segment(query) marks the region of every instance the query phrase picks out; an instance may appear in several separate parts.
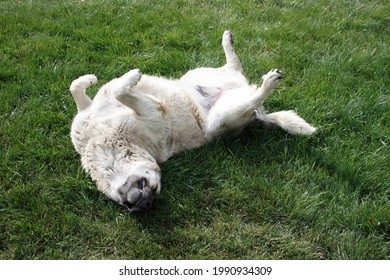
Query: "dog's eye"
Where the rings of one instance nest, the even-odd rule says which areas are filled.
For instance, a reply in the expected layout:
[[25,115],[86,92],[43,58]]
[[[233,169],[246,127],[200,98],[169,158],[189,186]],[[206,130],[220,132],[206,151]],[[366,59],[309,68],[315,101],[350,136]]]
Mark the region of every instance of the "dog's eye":
[[147,180],[144,178],[140,179],[138,182],[138,187],[142,190],[145,186],[146,188],[147,182]]

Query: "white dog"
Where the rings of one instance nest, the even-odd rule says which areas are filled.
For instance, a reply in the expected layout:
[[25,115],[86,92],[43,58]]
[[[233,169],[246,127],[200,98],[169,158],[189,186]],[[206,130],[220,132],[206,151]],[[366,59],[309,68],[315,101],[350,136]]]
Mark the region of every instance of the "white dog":
[[272,70],[263,76],[262,86],[250,85],[244,76],[240,62],[233,49],[231,31],[224,31],[222,42],[227,64],[220,68],[199,68],[188,72],[179,81],[144,75],[138,70],[132,70],[120,77],[111,81],[103,86],[92,101],[86,94],[86,89],[97,82],[95,75],[85,75],[72,82],[70,89],[77,105],[78,113],[74,119],[71,131],[72,141],[81,158],[83,166],[97,184],[98,188],[110,198],[132,211],[147,210],[161,190],[159,163],[182,151],[198,147],[227,132],[239,132],[249,124],[255,122],[280,127],[289,133],[297,135],[310,135],[316,130],[293,111],[283,111],[267,114],[262,104],[269,96],[273,88],[279,84],[283,74],[278,70]]

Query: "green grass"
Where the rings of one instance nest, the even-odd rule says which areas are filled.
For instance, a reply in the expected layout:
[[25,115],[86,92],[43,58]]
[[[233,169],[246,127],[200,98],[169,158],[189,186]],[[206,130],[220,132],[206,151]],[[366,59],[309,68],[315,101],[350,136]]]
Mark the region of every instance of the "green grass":
[[[0,258],[5,259],[390,259],[390,170],[389,165],[390,125],[390,58],[389,1],[359,1],[333,0],[313,1],[187,1],[183,0],[161,1],[23,1],[5,0],[0,6]],[[82,168],[69,136],[70,124],[77,110],[68,89],[72,80],[86,73],[95,73],[102,84],[132,68],[138,68],[149,74],[179,77],[193,67],[223,65],[224,57],[220,42],[224,29],[231,29],[235,34],[236,50],[251,81],[260,83],[259,74],[277,67],[285,72],[285,80],[266,104],[270,111],[293,109],[318,128],[318,133],[308,138],[292,137],[280,131],[250,129],[238,138],[221,139],[204,147],[177,156],[163,164],[163,188],[161,196],[152,210],[146,214],[132,215],[100,194]],[[97,92],[97,87],[90,90],[91,96]]]

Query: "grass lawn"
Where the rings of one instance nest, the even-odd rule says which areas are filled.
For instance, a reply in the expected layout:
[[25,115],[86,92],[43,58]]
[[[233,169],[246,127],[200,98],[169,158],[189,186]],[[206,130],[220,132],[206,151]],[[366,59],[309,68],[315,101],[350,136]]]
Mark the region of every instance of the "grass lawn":
[[[28,1],[2,0],[0,8],[0,259],[390,259],[390,83],[390,2],[383,0],[357,1],[337,0],[191,1],[181,0],[161,1],[143,0]],[[69,130],[76,108],[68,88],[72,80],[87,73],[96,73],[101,85],[133,68],[140,68],[143,73],[178,78],[190,69],[200,66],[220,66],[225,62],[220,39],[225,28],[235,33],[236,49],[250,82],[260,83],[260,74],[277,67],[284,72],[285,79],[265,105],[271,111],[294,109],[319,130],[313,137],[294,137],[279,131],[250,128],[238,138],[221,139],[206,146],[177,156],[162,165],[163,185],[161,196],[149,213],[134,215],[100,194],[87,174],[82,170],[80,160],[70,141]],[[98,91],[96,86],[88,92],[91,96]]]

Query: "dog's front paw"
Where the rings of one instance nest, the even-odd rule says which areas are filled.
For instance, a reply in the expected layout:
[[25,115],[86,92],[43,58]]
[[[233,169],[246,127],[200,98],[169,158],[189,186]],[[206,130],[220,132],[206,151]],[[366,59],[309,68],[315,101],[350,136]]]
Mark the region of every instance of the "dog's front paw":
[[121,77],[120,79],[122,83],[122,87],[126,87],[124,88],[130,87],[130,88],[135,86],[140,80],[142,76],[142,72],[138,69],[133,69]]
[[97,79],[95,75],[89,74],[80,77],[72,82],[71,87],[71,91],[73,87],[74,88],[80,88],[84,89],[88,88],[93,85],[97,83]]
[[277,69],[273,69],[266,74],[262,76],[263,82],[264,85],[268,87],[273,88],[277,86],[281,81],[283,77],[281,71]]

